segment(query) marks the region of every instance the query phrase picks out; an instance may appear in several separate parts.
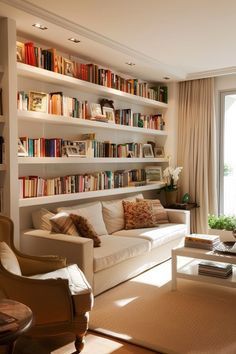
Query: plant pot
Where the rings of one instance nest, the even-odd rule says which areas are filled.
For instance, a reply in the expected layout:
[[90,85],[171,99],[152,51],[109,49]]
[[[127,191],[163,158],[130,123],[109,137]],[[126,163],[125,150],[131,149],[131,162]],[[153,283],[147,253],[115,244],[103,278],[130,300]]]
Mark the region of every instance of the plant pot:
[[208,234],[214,235],[218,235],[220,236],[220,240],[223,242],[232,241],[236,241],[236,240],[234,236],[232,231],[216,229],[208,229]]
[[177,192],[179,191],[175,190],[166,191],[168,190],[165,191],[165,195],[166,205],[167,207],[176,203],[177,201]]

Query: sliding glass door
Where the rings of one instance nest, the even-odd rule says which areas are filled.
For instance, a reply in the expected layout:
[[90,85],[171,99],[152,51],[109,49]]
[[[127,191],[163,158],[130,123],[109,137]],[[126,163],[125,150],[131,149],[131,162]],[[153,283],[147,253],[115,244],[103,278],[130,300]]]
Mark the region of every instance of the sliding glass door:
[[232,92],[223,92],[221,95],[221,123],[220,130],[221,134],[220,139],[220,165],[220,213],[227,215],[236,215],[236,91]]

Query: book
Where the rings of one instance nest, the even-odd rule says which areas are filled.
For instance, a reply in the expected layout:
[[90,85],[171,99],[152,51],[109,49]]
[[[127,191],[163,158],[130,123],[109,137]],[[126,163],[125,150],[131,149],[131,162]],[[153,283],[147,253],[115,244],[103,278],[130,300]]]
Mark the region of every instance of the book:
[[201,275],[213,276],[223,278],[228,278],[230,275],[231,277],[232,271],[233,269],[232,264],[226,263],[217,262],[209,261],[203,261],[199,263],[198,268],[198,273]]
[[197,234],[191,234],[193,235],[189,235],[185,236],[185,247],[201,248],[202,249],[213,250],[220,242],[220,237],[217,235]]

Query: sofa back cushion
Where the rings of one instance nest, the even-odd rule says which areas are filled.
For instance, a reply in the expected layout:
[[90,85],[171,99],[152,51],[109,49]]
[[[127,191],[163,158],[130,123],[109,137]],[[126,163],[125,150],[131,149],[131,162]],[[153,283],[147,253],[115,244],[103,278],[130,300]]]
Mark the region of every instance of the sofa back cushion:
[[52,218],[55,214],[48,210],[44,208],[42,208],[32,212],[32,218],[33,226],[35,229],[39,229],[44,230],[51,231],[52,227],[51,223],[50,222],[50,218]]
[[65,210],[63,210],[69,214],[74,214],[79,215],[83,217],[89,221],[89,222],[93,227],[96,232],[99,236],[107,234],[107,230],[103,219],[102,208],[102,206],[100,202],[96,202],[86,206],[86,207],[71,209],[65,208]]
[[94,229],[90,222],[85,218],[82,216],[74,214],[70,214],[70,217],[74,224],[77,229],[78,233],[83,237],[89,238],[93,240],[94,246],[94,247],[98,247],[101,245],[101,241],[97,233]]
[[14,253],[8,245],[4,242],[0,242],[0,260],[2,265],[5,269],[11,273],[21,276],[22,275],[19,263],[17,258]]
[[114,200],[106,201],[102,201],[102,208],[103,218],[109,235],[117,231],[124,229],[124,210],[122,202],[123,200],[136,201],[136,198],[139,198],[139,200],[143,200],[143,196],[141,193],[127,198]]
[[136,229],[152,227],[158,226],[153,215],[152,203],[151,202],[146,200],[147,201],[131,202],[132,201],[123,200],[124,213],[125,227],[126,230],[132,229]]
[[76,227],[71,219],[69,214],[67,213],[69,212],[62,211],[53,216],[50,220],[51,226],[52,224],[52,232],[60,233],[65,234],[76,236],[79,236],[79,234]]
[[[169,223],[168,215],[166,210],[165,209],[162,205],[159,199],[151,199],[147,201],[149,201],[151,202],[153,210],[153,215],[157,224],[160,224]],[[147,199],[143,199],[137,198],[137,201],[142,201]]]

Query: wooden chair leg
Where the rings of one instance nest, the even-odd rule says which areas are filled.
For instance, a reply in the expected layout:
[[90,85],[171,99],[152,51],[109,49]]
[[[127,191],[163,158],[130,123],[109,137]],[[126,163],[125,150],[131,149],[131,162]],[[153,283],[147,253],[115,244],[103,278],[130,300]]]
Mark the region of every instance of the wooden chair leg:
[[82,334],[82,336],[78,336],[77,334],[75,342],[75,347],[77,351],[77,353],[79,353],[83,350],[85,342],[85,341],[84,337],[85,338]]

